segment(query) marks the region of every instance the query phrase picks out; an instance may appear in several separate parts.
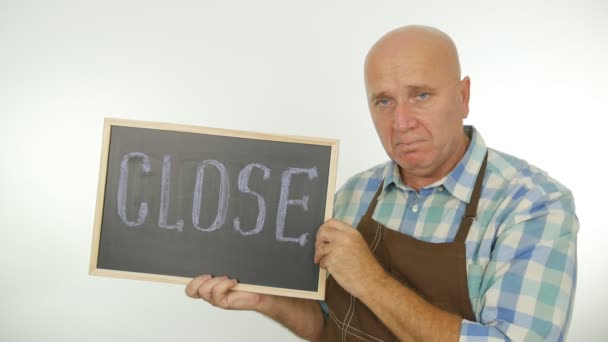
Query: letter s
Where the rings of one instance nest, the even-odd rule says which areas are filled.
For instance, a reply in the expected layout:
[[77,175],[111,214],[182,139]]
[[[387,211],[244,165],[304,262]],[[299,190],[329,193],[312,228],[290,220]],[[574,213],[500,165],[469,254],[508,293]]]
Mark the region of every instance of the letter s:
[[262,164],[252,163],[244,167],[239,174],[238,183],[239,192],[251,194],[257,197],[259,211],[255,228],[248,231],[241,229],[239,217],[234,218],[234,228],[243,235],[250,235],[259,233],[263,229],[266,212],[266,206],[264,198],[259,194],[251,190],[248,185],[249,178],[253,168],[260,168],[263,172],[263,179],[266,180],[270,177],[270,169]]

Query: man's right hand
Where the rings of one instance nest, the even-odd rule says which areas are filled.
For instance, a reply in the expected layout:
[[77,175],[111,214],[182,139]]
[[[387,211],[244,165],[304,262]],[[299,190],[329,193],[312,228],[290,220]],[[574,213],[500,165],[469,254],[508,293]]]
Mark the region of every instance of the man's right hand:
[[298,336],[311,341],[320,340],[324,326],[324,320],[320,305],[316,300],[312,300],[269,295],[233,290],[238,282],[225,276],[215,277],[208,275],[201,275],[191,280],[187,285],[185,291],[189,297],[203,300],[217,307],[230,310],[253,310],[265,315],[282,324]]
[[213,305],[224,309],[235,310],[258,310],[261,303],[265,296],[261,294],[232,290],[233,287],[237,285],[237,281],[224,276],[220,277],[214,277],[210,275],[201,275],[191,280],[187,285],[185,291],[187,296],[197,299],[202,299]]

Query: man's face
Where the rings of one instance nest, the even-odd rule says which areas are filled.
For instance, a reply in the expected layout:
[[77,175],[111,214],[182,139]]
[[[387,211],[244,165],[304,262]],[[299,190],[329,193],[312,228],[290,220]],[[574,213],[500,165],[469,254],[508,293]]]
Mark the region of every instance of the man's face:
[[469,79],[459,80],[441,66],[441,58],[430,58],[422,54],[409,55],[401,53],[379,53],[369,57],[366,67],[366,87],[369,107],[375,127],[384,148],[389,157],[401,167],[401,173],[405,180],[410,176],[421,178],[441,178],[449,172],[461,158],[467,143],[463,133],[463,119],[468,115],[468,103]]

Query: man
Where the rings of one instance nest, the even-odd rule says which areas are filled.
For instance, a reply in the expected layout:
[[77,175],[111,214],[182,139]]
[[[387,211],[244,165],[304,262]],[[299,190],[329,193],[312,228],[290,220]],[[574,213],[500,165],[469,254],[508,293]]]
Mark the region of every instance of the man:
[[503,341],[559,341],[565,338],[572,308],[576,278],[576,237],[578,226],[571,192],[540,170],[519,159],[486,147],[481,135],[473,128],[462,125],[469,112],[470,78],[461,78],[457,51],[450,37],[437,29],[421,26],[406,26],[387,33],[370,49],[365,62],[365,81],[369,107],[376,130],[390,161],[353,176],[336,195],[334,217],[323,224],[318,231],[314,261],[329,271],[326,301],[321,308],[315,301],[230,291],[237,281],[223,277],[199,276],[189,283],[185,291],[190,297],[203,299],[221,308],[255,310],[278,321],[300,336],[309,340],[388,341],[400,340],[441,341]]

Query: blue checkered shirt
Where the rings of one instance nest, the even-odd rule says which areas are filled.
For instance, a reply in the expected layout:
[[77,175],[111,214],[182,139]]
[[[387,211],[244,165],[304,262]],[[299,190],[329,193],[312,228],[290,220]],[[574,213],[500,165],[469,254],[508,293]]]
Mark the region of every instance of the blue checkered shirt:
[[335,195],[334,217],[356,227],[384,179],[384,186],[372,218],[389,228],[427,242],[440,243],[453,242],[466,206],[471,197],[476,176],[487,150],[488,162],[476,219],[470,230],[466,242],[468,285],[471,302],[477,323],[462,319],[459,341],[564,341],[572,310],[576,279],[576,237],[579,225],[575,212],[573,196],[569,190],[539,169],[520,159],[486,147],[481,135],[471,125],[464,128],[472,139],[463,158],[449,175],[417,192],[402,182],[397,165],[391,161],[376,166],[350,178]]

